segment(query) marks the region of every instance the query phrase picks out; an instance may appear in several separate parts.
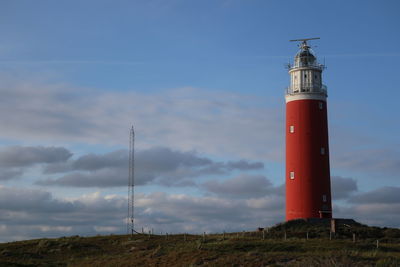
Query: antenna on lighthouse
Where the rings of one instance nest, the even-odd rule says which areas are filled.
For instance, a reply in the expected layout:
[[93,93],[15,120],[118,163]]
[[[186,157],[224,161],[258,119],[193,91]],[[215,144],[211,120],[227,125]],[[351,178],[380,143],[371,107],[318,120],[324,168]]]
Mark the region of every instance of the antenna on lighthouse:
[[134,143],[135,135],[133,125],[130,130],[129,152],[129,166],[128,187],[128,211],[127,230],[127,234],[129,234],[133,235],[135,231],[134,228]]
[[312,40],[316,40],[321,38],[317,37],[314,37],[316,38],[310,38],[298,39],[288,40],[291,42],[301,42],[303,43],[299,44],[299,47],[309,48],[308,43],[307,45],[307,41]]

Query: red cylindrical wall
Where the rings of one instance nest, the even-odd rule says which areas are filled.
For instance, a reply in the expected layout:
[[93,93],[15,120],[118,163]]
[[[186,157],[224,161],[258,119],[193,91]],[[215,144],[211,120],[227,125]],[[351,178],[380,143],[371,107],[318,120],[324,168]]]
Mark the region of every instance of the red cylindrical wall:
[[286,220],[290,220],[300,218],[332,218],[332,211],[330,181],[329,152],[328,135],[327,108],[326,102],[321,100],[307,99],[305,100],[294,100],[287,102],[286,107]]

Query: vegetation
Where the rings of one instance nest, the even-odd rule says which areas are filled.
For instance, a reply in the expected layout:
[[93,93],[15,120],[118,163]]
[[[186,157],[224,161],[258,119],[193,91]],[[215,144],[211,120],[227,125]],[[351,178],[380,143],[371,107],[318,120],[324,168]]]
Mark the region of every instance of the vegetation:
[[[340,225],[338,234],[332,235],[330,241],[329,227],[324,223],[316,224],[299,220],[277,225],[263,232],[248,232],[223,234],[197,235],[144,235],[140,234],[132,236],[120,235],[85,237],[74,236],[55,239],[41,239],[6,243],[0,244],[0,266],[279,266],[283,265],[294,266],[400,266],[400,229],[370,227],[356,223],[349,225]],[[355,238],[353,242],[353,233]]]

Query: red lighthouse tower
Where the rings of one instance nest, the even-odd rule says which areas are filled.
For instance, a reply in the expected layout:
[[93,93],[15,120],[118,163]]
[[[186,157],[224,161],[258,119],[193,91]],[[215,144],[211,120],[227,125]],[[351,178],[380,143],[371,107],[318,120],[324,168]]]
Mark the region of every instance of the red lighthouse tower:
[[285,98],[286,102],[286,220],[302,218],[332,218],[331,190],[330,181],[329,153],[328,140],[327,103],[327,88],[322,83],[322,72],[325,66],[319,63],[306,41],[319,38],[292,40],[301,42],[300,51],[296,54],[293,65],[289,65],[290,85],[287,89]]

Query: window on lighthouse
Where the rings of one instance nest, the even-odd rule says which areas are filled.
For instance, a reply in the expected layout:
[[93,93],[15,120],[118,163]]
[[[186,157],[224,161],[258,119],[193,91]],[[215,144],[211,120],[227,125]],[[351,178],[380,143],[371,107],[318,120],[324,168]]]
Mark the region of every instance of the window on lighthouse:
[[290,173],[290,179],[292,179],[292,181],[295,177],[294,171],[293,171],[291,172]]
[[324,195],[322,197],[323,202],[326,202],[327,201],[327,197],[328,196]]
[[294,133],[294,126],[292,124],[290,127],[290,133]]
[[321,155],[325,155],[325,148],[323,147],[321,147],[320,152]]

